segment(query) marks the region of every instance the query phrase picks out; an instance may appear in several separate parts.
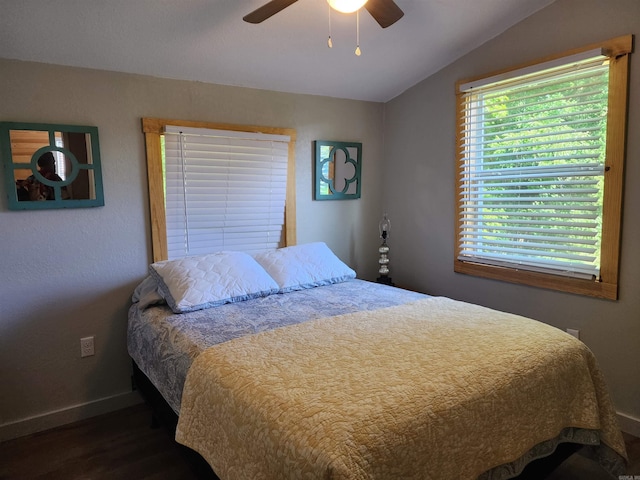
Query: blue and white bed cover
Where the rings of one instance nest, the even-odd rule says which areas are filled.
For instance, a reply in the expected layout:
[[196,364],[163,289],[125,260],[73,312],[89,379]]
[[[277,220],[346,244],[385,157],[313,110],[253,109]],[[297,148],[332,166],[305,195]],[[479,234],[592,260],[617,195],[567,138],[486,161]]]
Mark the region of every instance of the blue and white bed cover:
[[236,338],[306,321],[359,311],[377,309],[409,303],[427,297],[427,295],[357,279],[340,283],[232,303],[188,313],[174,314],[166,304],[150,305],[138,301],[136,294],[128,316],[128,352],[137,365],[153,383],[175,412],[179,413],[183,386],[190,366],[199,353],[211,346]]

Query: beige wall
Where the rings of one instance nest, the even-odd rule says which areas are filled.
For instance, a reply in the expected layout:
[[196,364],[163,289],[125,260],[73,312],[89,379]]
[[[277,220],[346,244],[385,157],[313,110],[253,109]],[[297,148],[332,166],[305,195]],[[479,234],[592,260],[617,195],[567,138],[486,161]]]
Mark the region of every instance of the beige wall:
[[[324,241],[364,279],[376,277],[378,237],[377,222],[381,214],[382,104],[271,92],[6,60],[0,60],[0,120],[98,126],[104,184],[105,206],[100,208],[39,211],[8,211],[3,182],[0,191],[0,439],[65,422],[138,401],[130,392],[130,362],[126,350],[127,309],[134,286],[144,277],[151,257],[148,202],[141,116],[286,127],[297,129],[296,174],[298,242]],[[312,142],[316,140],[354,141],[363,143],[362,196],[361,200],[312,202]],[[79,338],[95,334],[96,356],[80,359]]]
[[640,435],[640,289],[640,187],[640,52],[632,53],[631,68],[628,149],[627,153],[619,301],[609,301],[548,291],[462,275],[453,273],[455,227],[454,220],[454,85],[456,81],[625,34],[640,35],[640,3],[636,0],[558,0],[385,105],[386,180],[385,199],[394,228],[391,247],[395,281],[437,295],[444,295],[535,318],[563,329],[568,327],[579,329],[583,340],[595,353],[605,373],[618,411],[635,420],[624,424],[635,426]]

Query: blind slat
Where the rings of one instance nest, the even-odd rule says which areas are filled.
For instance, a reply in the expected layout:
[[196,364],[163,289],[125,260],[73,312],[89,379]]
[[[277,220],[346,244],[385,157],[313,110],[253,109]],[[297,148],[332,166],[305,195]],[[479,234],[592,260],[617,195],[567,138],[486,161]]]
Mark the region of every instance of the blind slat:
[[280,247],[283,232],[287,177],[289,136],[244,132],[166,127],[165,136],[165,170],[168,255],[170,259],[188,255],[203,254],[225,249],[232,250],[255,251]]
[[583,59],[568,66],[556,65],[552,70],[534,71],[527,69],[526,77],[502,78],[485,85],[480,82],[463,87],[463,98],[460,184],[459,258],[463,260],[575,276],[597,276],[599,272],[600,225],[606,132],[608,68],[599,57],[591,59]]

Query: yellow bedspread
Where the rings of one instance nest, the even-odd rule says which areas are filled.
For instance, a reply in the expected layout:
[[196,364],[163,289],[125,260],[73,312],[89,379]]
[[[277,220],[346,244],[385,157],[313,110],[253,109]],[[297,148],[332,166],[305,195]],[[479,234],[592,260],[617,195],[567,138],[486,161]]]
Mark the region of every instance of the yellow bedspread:
[[192,365],[185,384],[176,440],[201,453],[221,479],[471,479],[496,466],[513,461],[539,443],[557,436],[566,426],[600,430],[601,441],[623,457],[626,452],[604,381],[591,352],[583,343],[553,327],[529,319],[439,297],[400,306],[333,317],[285,327],[223,343],[204,351]]

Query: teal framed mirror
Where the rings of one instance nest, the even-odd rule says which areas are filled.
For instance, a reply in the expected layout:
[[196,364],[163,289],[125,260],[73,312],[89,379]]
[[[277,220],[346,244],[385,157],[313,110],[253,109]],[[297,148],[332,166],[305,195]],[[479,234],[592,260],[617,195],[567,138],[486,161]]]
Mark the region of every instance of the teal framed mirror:
[[361,178],[362,144],[353,142],[323,141],[317,140],[315,144],[315,177],[314,200],[333,200],[356,199],[361,197]]
[[0,122],[0,155],[5,171],[5,184],[9,210],[23,210],[97,207],[104,205],[104,201],[98,132],[98,127],[69,125],[11,122]]

